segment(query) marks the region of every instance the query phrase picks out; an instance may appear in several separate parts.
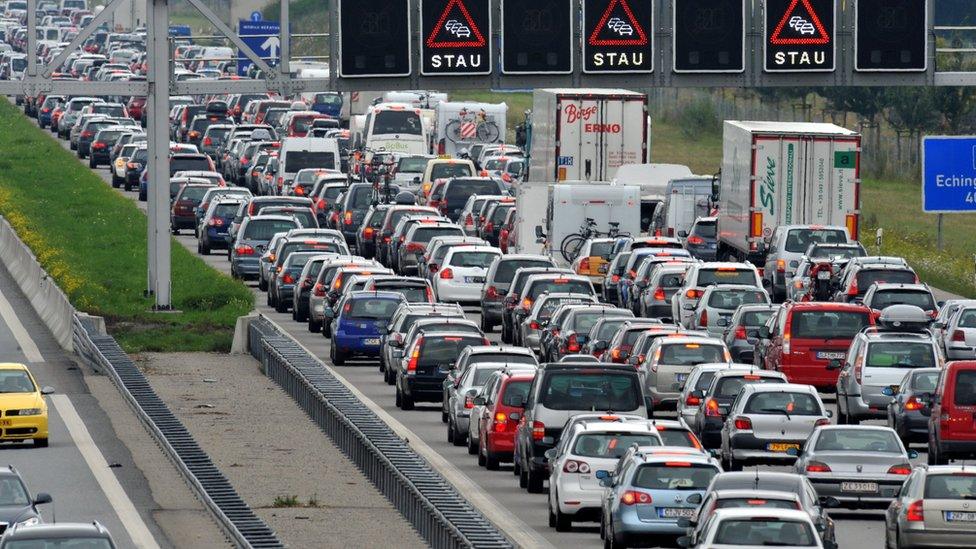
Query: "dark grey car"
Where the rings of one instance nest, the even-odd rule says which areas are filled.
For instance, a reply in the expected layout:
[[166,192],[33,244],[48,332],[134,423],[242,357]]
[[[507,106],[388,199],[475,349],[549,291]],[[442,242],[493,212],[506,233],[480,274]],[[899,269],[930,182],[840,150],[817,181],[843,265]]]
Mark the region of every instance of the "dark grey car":
[[49,503],[53,501],[50,495],[43,493],[39,493],[32,498],[19,473],[11,466],[0,467],[0,532],[4,528],[11,528],[17,526],[33,526],[43,522],[36,506]]
[[[758,304],[756,305],[743,305],[738,308],[731,318],[725,321],[723,338],[735,362],[754,363],[754,351],[758,338],[759,328],[767,322],[779,306],[774,305]],[[722,325],[721,319],[718,325]]]

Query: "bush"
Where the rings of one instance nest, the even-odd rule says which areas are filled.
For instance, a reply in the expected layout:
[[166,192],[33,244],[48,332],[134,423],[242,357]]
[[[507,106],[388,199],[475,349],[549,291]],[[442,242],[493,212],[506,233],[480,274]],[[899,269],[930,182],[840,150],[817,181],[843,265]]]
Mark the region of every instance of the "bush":
[[720,122],[719,117],[712,102],[706,98],[697,98],[680,110],[676,122],[680,129],[683,135],[690,139],[697,140],[702,134],[715,132],[719,130],[720,126]]

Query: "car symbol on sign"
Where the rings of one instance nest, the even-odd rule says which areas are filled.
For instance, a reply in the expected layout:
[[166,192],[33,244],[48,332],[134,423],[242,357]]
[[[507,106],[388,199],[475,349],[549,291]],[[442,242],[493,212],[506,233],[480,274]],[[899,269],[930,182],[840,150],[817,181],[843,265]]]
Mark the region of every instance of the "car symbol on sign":
[[609,20],[607,25],[610,29],[623,36],[629,36],[633,34],[633,30],[632,26],[627,23],[619,18],[614,17]]
[[815,34],[816,30],[813,24],[802,17],[798,16],[792,16],[789,21],[789,26],[797,31],[801,34]]

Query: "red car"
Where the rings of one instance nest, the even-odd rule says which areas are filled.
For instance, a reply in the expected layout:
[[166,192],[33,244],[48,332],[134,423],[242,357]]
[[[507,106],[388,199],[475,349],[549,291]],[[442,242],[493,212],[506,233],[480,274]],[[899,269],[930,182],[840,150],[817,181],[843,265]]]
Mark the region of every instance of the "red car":
[[522,402],[527,395],[536,374],[522,371],[500,372],[494,374],[497,378],[490,381],[491,385],[486,385],[485,390],[474,403],[483,405],[481,414],[478,418],[478,462],[490,470],[497,470],[500,462],[512,462],[517,428],[523,409]]
[[971,459],[976,456],[976,361],[955,361],[947,364],[940,375],[931,403],[922,408],[923,415],[929,416],[928,462],[931,465],[946,465],[950,459]]
[[793,383],[814,385],[821,390],[832,390],[836,388],[839,370],[830,363],[834,360],[843,361],[855,336],[866,326],[872,326],[876,323],[870,309],[862,305],[828,302],[786,302],[778,312],[771,332],[763,333],[768,328],[760,327],[760,337],[770,339],[764,360],[763,369],[780,371]]

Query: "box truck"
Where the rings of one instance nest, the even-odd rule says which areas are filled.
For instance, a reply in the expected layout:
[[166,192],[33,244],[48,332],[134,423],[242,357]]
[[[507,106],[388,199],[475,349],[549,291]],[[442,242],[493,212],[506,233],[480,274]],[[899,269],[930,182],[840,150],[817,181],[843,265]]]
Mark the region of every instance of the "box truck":
[[533,105],[529,138],[530,161],[527,181],[611,181],[621,165],[648,162],[649,120],[647,114],[647,99],[644,94],[618,89],[536,89],[533,93]]
[[709,176],[695,176],[675,179],[669,182],[665,191],[664,200],[655,212],[653,228],[666,236],[672,237],[676,236],[684,238],[691,229],[695,221],[700,217],[707,217],[711,214],[714,177]]
[[718,201],[718,258],[748,260],[759,266],[764,265],[769,238],[779,225],[811,224],[845,226],[853,240],[858,238],[859,214],[859,176],[860,134],[833,124],[774,122],[725,121],[723,131],[723,155]]
[[691,169],[687,166],[675,164],[651,163],[643,163],[641,164],[624,164],[618,168],[612,182],[619,185],[635,185],[641,187],[641,232],[649,232],[656,212],[665,199],[669,182],[678,178],[693,176]]

